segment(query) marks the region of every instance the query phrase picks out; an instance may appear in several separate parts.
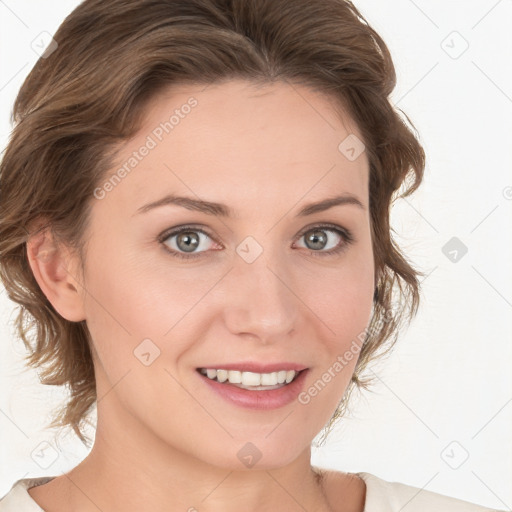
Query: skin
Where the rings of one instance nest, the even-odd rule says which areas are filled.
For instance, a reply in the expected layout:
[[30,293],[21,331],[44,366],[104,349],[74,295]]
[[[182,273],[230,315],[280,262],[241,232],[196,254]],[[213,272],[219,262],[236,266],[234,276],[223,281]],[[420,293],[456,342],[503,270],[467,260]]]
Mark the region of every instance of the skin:
[[[28,244],[30,264],[38,283],[59,314],[72,321],[86,320],[92,336],[98,398],[98,421],[94,447],[81,464],[46,484],[30,489],[30,494],[47,512],[100,510],[215,511],[294,510],[352,512],[364,510],[365,483],[353,474],[329,471],[320,483],[310,463],[312,440],[333,414],[349,382],[358,358],[354,357],[308,404],[293,403],[274,410],[251,410],[235,406],[212,392],[194,370],[214,362],[289,361],[303,364],[310,368],[304,390],[318,380],[369,324],[375,283],[368,197],[368,161],[365,152],[351,162],[337,147],[350,133],[362,137],[350,117],[336,115],[332,99],[305,87],[280,82],[258,88],[246,81],[235,80],[208,86],[175,86],[151,101],[142,129],[119,149],[118,162],[121,166],[161,122],[193,96],[199,104],[103,199],[94,199],[83,276],[77,258],[65,247],[55,245],[48,234],[32,238]],[[226,204],[236,212],[236,218],[222,218],[172,205],[137,214],[138,207],[172,193]],[[187,261],[171,255],[165,248],[184,251],[176,236],[159,243],[158,236],[171,227],[194,223],[212,235],[199,234],[201,257]],[[326,248],[308,248],[304,228],[328,222],[350,231],[355,239],[350,245],[330,229]],[[295,215],[302,206],[341,193],[358,197],[364,208],[347,203],[303,218]],[[135,348],[147,337],[160,349],[160,355],[147,367],[133,354]],[[250,264],[237,254],[236,247],[249,235],[264,249],[261,255]],[[251,469],[243,466],[236,453],[250,440],[263,456]],[[338,244],[346,244],[340,253],[321,256]]]

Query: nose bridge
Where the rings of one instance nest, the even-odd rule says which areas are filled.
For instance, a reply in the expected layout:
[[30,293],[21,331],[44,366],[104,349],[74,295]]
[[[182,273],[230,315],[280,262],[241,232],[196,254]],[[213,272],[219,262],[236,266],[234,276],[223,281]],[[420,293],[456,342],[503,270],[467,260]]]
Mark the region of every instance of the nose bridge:
[[[234,268],[231,276],[230,287],[230,303],[226,311],[228,326],[234,333],[240,332],[251,333],[266,341],[270,341],[272,337],[286,336],[294,327],[297,313],[297,299],[289,288],[290,276],[278,259],[270,257],[270,252],[262,249],[261,253],[253,260],[257,247],[249,241],[248,245],[240,244],[234,259]],[[246,257],[252,252],[252,257]],[[244,252],[248,247],[249,251]]]

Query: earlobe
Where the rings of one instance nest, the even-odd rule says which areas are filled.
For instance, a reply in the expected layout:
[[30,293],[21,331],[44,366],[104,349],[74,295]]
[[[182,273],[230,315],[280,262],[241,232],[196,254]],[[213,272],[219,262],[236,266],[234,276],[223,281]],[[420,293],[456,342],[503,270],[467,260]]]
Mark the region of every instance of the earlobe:
[[35,278],[44,294],[59,314],[69,321],[78,322],[85,319],[82,295],[82,287],[76,273],[77,266],[76,259],[67,248],[55,242],[49,230],[44,230],[29,237],[26,242],[27,258]]

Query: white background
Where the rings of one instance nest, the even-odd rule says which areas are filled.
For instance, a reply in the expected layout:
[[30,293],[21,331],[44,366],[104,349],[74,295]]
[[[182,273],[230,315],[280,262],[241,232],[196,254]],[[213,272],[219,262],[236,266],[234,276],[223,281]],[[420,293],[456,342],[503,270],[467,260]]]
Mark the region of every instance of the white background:
[[[371,393],[355,394],[350,415],[340,423],[323,447],[313,449],[313,464],[345,471],[366,471],[390,481],[398,481],[495,508],[512,509],[512,338],[511,334],[512,286],[512,142],[512,31],[512,1],[359,0],[355,3],[388,44],[397,67],[398,83],[392,101],[409,115],[419,132],[428,157],[425,181],[416,195],[395,205],[392,221],[400,243],[415,266],[429,274],[423,282],[422,309],[389,358],[373,368],[379,380]],[[62,390],[42,387],[35,372],[23,371],[21,343],[13,336],[14,307],[0,286],[0,451],[0,496],[19,478],[58,474],[77,464],[88,452],[72,434],[56,440],[55,432],[44,429],[51,408],[66,396]],[[9,116],[17,90],[37,59],[30,43],[44,30],[52,34],[78,1],[49,2],[1,0],[0,145],[5,148],[10,131]],[[56,460],[49,468],[40,468],[30,455],[40,442],[49,442],[55,449]],[[469,249],[455,264],[443,254],[442,247],[455,236]]]

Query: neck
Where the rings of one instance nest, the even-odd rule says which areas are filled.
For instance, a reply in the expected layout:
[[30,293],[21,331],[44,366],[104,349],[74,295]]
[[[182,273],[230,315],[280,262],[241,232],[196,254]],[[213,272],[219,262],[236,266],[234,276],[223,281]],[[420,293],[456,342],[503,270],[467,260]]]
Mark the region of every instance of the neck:
[[198,459],[165,442],[148,431],[131,416],[121,418],[112,413],[113,409],[104,410],[98,404],[98,421],[94,445],[89,455],[67,475],[72,504],[69,510],[123,510],[127,512],[143,510],[162,511],[179,510],[193,512],[206,510],[210,512],[253,511],[280,509],[291,511],[330,511],[319,473],[310,466],[310,448],[305,449],[296,459],[284,466],[259,469],[222,468]]

